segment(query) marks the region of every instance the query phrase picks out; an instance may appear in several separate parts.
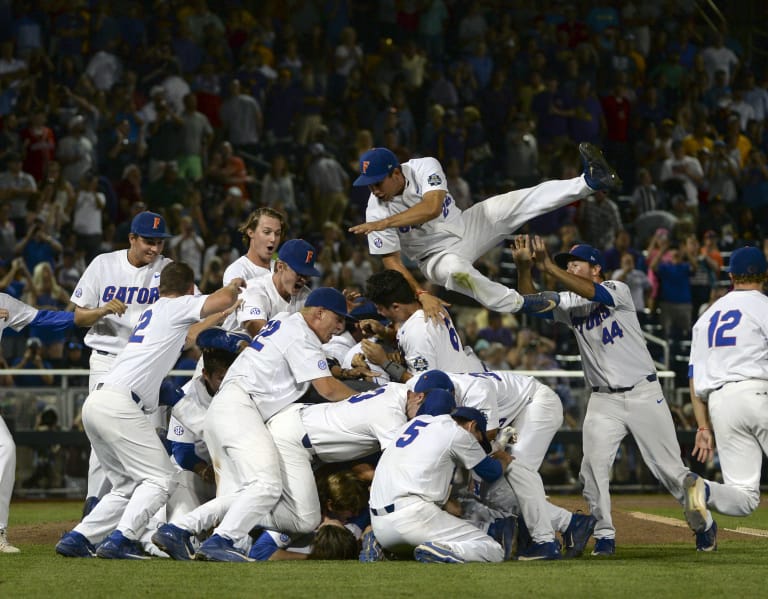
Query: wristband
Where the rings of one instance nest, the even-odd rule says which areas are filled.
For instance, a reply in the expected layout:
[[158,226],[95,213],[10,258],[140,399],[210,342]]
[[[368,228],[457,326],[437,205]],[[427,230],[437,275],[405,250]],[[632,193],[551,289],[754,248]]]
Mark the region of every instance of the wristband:
[[406,371],[405,367],[394,362],[389,360],[383,368],[384,371],[389,375],[391,380],[395,382],[400,382],[403,376]]
[[415,292],[417,298],[424,294],[429,294],[429,291],[420,289]]
[[710,429],[706,427],[699,427],[697,430],[697,432],[706,431],[710,431]]

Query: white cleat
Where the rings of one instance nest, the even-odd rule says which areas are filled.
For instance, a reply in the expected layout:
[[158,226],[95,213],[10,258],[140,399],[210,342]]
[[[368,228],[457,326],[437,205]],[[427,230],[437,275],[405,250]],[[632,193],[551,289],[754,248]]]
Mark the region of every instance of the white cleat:
[[706,528],[707,505],[706,504],[706,484],[704,480],[694,473],[690,472],[685,476],[683,483],[684,489],[684,512],[687,523],[693,532],[698,533],[703,533]]
[[20,553],[20,549],[10,544],[7,538],[7,533],[5,529],[0,529],[0,553],[12,554],[15,553]]

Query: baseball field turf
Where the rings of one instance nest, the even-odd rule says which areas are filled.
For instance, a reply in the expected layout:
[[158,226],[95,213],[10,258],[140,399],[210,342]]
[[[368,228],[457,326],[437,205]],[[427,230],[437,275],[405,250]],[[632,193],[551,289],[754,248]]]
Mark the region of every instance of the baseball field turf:
[[[23,551],[19,554],[0,555],[0,595],[3,599],[75,597],[79,599],[134,597],[192,598],[269,597],[387,597],[495,598],[524,596],[570,598],[577,597],[715,597],[738,594],[739,598],[766,596],[766,570],[768,562],[768,505],[765,500],[752,516],[741,519],[716,516],[720,529],[718,552],[697,553],[679,507],[669,495],[625,495],[614,497],[614,518],[617,529],[617,556],[605,559],[588,557],[558,562],[509,562],[501,564],[444,565],[409,562],[387,562],[372,564],[345,562],[273,562],[249,564],[217,564],[153,559],[142,563],[93,559],[66,559],[55,555],[53,547],[60,534],[74,525],[81,507],[79,502],[18,502],[12,504],[9,539]],[[556,497],[552,500],[573,510],[584,506],[580,497]]]

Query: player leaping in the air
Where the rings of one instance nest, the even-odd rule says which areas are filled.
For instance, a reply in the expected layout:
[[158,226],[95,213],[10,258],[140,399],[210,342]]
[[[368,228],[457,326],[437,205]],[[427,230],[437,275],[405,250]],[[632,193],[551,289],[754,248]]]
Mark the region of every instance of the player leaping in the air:
[[386,148],[373,148],[360,156],[360,175],[354,182],[354,186],[368,186],[370,193],[366,214],[366,222],[349,228],[350,232],[367,235],[370,254],[382,256],[384,268],[400,271],[415,291],[427,314],[435,320],[442,307],[441,302],[422,289],[401,260],[401,252],[416,262],[428,281],[472,297],[489,309],[501,312],[540,312],[554,309],[558,298],[556,294],[546,293],[523,296],[515,290],[490,280],[472,265],[476,260],[529,220],[588,196],[598,190],[619,190],[622,182],[597,147],[583,142],[579,147],[584,169],[583,175],[569,180],[552,180],[527,189],[515,190],[486,199],[463,211],[456,206],[448,190],[447,178],[439,161],[431,157],[413,159],[401,164],[393,152]]

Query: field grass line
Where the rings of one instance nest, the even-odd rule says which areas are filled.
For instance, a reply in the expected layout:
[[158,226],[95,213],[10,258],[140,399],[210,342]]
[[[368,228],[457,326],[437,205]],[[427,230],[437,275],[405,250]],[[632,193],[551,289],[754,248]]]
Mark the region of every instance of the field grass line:
[[[637,519],[650,521],[680,528],[688,528],[687,523],[681,520],[675,518],[656,515],[640,512],[628,512],[629,515]],[[722,528],[721,530],[749,536],[768,538],[768,530],[745,527],[737,527],[735,528]]]

